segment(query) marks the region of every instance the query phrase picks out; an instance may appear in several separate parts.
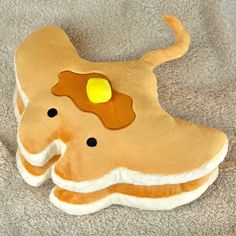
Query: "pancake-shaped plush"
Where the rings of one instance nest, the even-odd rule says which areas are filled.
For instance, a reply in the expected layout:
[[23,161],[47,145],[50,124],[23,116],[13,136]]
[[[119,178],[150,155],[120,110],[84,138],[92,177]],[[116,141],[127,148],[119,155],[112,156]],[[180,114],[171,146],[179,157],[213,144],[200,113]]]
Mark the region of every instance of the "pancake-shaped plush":
[[[175,17],[167,16],[164,19],[173,30],[175,35],[175,42],[170,47],[149,51],[140,58],[135,60],[114,62],[90,62],[80,58],[67,36],[61,29],[55,26],[50,26],[42,28],[33,33],[24,40],[17,50],[16,61],[17,87],[19,94],[16,98],[19,113],[19,124],[17,138],[19,152],[18,159],[18,166],[22,175],[32,185],[39,185],[46,180],[44,173],[51,177],[57,186],[65,191],[84,193],[93,193],[120,184],[147,186],[155,186],[186,183],[197,180],[213,172],[223,160],[227,151],[228,143],[226,135],[221,131],[174,118],[164,110],[158,102],[156,80],[153,70],[157,65],[182,56],[187,52],[190,42],[190,35]],[[39,173],[40,179],[34,178]],[[197,194],[190,198],[196,199]]]

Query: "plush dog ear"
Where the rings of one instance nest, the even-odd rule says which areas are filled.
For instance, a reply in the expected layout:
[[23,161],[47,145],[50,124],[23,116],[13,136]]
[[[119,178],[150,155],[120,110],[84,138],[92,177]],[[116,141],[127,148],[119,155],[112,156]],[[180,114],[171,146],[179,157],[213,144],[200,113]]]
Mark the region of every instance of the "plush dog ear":
[[63,30],[55,26],[49,26],[40,29],[34,32],[25,39],[22,43],[17,50],[15,61],[18,80],[18,85],[28,98],[29,97],[36,94],[36,90],[42,92],[44,88],[50,92],[51,87],[57,82],[58,78],[58,74],[62,71],[70,67],[71,70],[81,68],[86,61],[79,57],[76,50]]
[[150,51],[145,53],[140,59],[142,61],[152,69],[161,64],[168,61],[182,57],[188,50],[190,43],[190,36],[189,34],[178,19],[172,16],[164,16],[164,21],[170,26],[173,31],[175,35],[175,42],[170,46],[166,48],[162,48]]

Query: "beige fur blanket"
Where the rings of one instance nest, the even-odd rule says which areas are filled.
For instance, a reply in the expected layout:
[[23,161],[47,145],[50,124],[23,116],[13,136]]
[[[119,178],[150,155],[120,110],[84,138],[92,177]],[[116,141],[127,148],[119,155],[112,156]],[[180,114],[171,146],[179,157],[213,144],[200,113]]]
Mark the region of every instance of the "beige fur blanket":
[[[38,0],[12,1],[0,0],[0,157],[0,235],[236,235],[236,229],[236,0],[149,0],[145,1],[137,0],[127,0],[59,1],[55,0],[47,1]],[[191,34],[192,40],[189,52],[181,59],[164,64],[157,69],[159,98],[163,107],[174,116],[221,129],[227,133],[230,141],[229,153],[225,160],[220,166],[220,175],[217,181],[197,200],[187,206],[183,206],[171,211],[144,211],[121,206],[113,206],[94,214],[87,216],[70,216],[56,209],[48,200],[48,196],[53,184],[49,181],[41,187],[33,188],[24,183],[17,170],[15,161],[17,124],[14,115],[12,99],[15,86],[14,69],[14,55],[17,46],[26,35],[38,27],[50,24],[56,24],[64,29],[78,50],[81,56],[87,59],[96,61],[132,59],[142,55],[145,50],[165,46],[172,41],[171,32],[161,19],[164,14],[176,15],[183,22]]]

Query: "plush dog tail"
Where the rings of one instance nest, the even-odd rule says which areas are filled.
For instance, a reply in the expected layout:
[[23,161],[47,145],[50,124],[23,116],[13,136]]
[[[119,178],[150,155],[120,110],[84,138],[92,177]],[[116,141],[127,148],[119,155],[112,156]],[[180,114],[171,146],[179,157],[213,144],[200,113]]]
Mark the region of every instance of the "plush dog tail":
[[142,61],[153,69],[158,65],[168,61],[182,57],[188,50],[190,43],[190,35],[178,19],[173,16],[164,16],[163,18],[164,20],[170,27],[173,31],[175,36],[175,42],[170,46],[166,48],[162,48],[146,52],[140,59]]

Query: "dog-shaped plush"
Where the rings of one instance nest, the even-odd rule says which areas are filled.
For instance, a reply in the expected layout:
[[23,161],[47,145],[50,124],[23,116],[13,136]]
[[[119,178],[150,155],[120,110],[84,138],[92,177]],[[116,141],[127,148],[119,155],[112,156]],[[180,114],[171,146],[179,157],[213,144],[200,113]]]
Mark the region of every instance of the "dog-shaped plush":
[[227,151],[228,143],[226,135],[221,131],[174,118],[164,110],[158,102],[156,79],[152,69],[163,63],[181,57],[187,52],[190,42],[189,34],[178,20],[170,15],[163,18],[175,33],[175,43],[168,47],[150,51],[136,60],[113,62],[90,62],[79,57],[76,50],[64,32],[56,26],[50,26],[42,28],[28,36],[18,48],[15,58],[17,79],[16,109],[19,122],[17,138],[18,145],[17,160],[18,168],[24,180],[32,186],[39,186],[47,179],[51,177],[56,186],[51,192],[50,197],[51,202],[61,209],[71,214],[88,214],[99,210],[112,204],[120,204],[144,209],[157,210],[167,210],[190,202],[198,197],[214,182],[218,174],[218,166],[223,160]]

